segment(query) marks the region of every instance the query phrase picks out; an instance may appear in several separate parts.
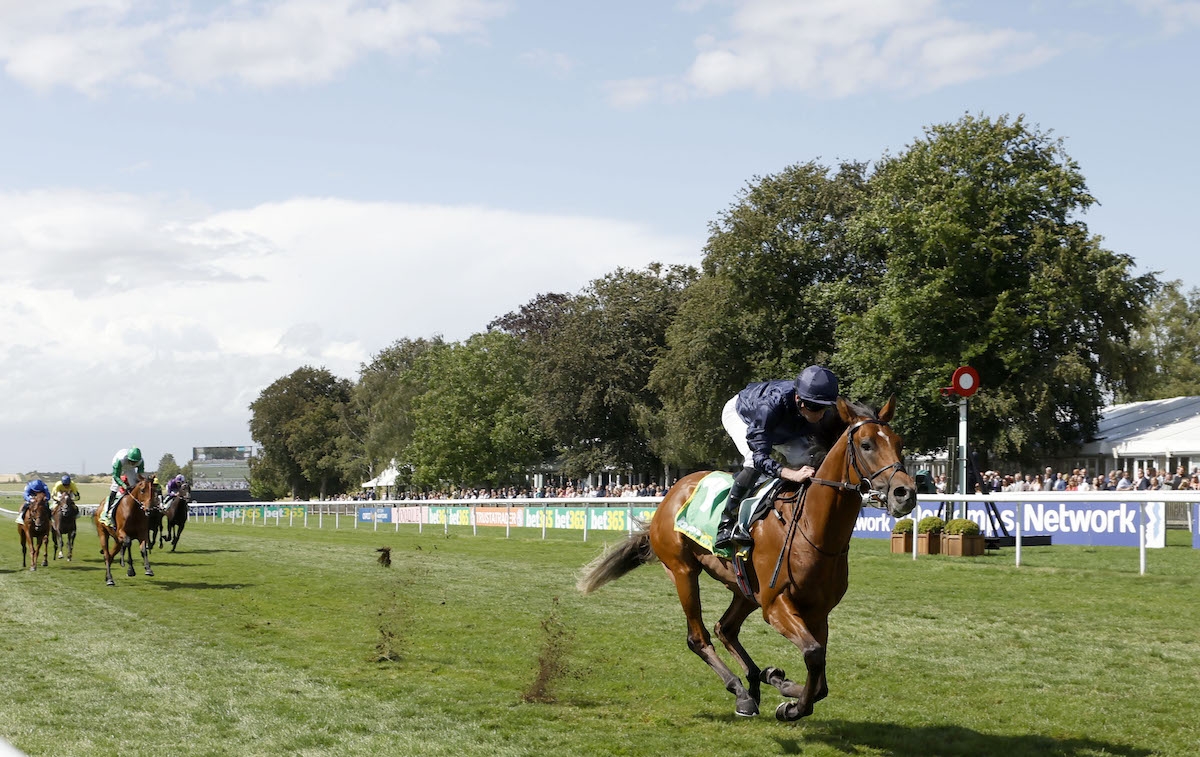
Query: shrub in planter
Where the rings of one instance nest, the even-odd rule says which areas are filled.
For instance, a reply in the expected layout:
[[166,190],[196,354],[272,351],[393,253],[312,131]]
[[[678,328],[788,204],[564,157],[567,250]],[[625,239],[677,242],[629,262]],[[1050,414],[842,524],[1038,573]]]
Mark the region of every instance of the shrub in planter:
[[912,549],[912,541],[913,521],[910,519],[902,519],[897,521],[893,528],[891,538],[891,553],[902,554],[910,553]]
[[945,553],[952,556],[978,556],[984,554],[984,538],[980,532],[979,526],[974,521],[967,519],[953,519],[946,526],[946,535],[944,539]]
[[941,534],[945,526],[945,521],[938,516],[927,516],[918,523],[917,554],[940,554]]

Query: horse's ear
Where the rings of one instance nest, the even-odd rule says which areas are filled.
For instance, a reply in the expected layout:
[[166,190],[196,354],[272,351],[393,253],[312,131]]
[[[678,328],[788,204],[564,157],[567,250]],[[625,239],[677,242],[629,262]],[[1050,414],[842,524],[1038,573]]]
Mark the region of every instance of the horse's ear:
[[837,407],[838,413],[842,420],[848,425],[853,423],[857,420],[857,416],[844,397],[839,396],[837,400]]
[[885,423],[890,422],[894,415],[895,405],[895,394],[892,394],[879,413],[878,418]]

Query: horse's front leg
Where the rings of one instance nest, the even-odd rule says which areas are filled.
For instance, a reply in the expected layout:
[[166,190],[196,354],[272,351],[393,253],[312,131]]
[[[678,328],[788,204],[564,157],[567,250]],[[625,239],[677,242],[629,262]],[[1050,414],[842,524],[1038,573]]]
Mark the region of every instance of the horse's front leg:
[[741,716],[748,717],[757,715],[759,711],[758,701],[717,654],[711,642],[711,638],[703,623],[698,582],[699,571],[695,568],[687,571],[687,566],[676,566],[673,570],[668,567],[668,572],[674,581],[687,621],[688,630],[687,639],[687,646],[711,667],[723,681],[726,690],[735,695],[735,713]]
[[806,617],[802,616],[790,602],[781,596],[777,598],[765,612],[768,622],[802,651],[808,675],[802,688],[785,679],[782,671],[771,669],[764,671],[764,680],[780,689],[785,696],[795,696],[797,701],[780,703],[775,716],[782,721],[792,721],[812,714],[814,704],[829,693],[825,674],[827,631],[827,619],[815,611]]
[[750,695],[757,704],[761,701],[761,692],[760,681],[763,680],[761,672],[740,643],[739,634],[744,621],[757,606],[754,602],[745,597],[736,586],[731,588],[733,599],[729,607],[714,627],[714,633],[744,671]]
[[73,530],[67,535],[67,561],[71,562],[73,558],[73,544],[77,533]]
[[48,535],[43,535],[40,542],[40,549],[42,556],[42,567],[48,567],[48,559],[50,551]]
[[[122,564],[126,569],[126,573],[128,577],[133,577],[137,574],[132,561],[132,537],[126,534],[121,542],[121,556]],[[145,550],[144,541],[141,549]],[[128,561],[125,560],[128,554]]]
[[[143,559],[145,576],[154,576],[154,572],[151,568],[149,561],[149,552],[152,545],[152,540],[150,540],[149,544],[145,541],[141,542],[141,554]],[[132,564],[131,566],[131,573],[132,571]]]

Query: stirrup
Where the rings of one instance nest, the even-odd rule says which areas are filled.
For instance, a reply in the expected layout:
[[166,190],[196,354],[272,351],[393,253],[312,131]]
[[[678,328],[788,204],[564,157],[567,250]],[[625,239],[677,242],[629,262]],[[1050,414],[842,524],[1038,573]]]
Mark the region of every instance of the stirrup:
[[747,545],[753,543],[753,539],[747,528],[744,527],[739,521],[733,528],[729,539],[734,543],[740,545]]

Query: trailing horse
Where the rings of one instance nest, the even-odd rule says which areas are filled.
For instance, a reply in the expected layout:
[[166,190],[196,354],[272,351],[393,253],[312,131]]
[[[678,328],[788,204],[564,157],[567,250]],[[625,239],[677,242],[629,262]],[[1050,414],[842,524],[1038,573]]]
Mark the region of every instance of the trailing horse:
[[47,554],[43,551],[46,547],[50,529],[50,519],[47,498],[44,492],[38,492],[34,496],[24,518],[17,526],[22,548],[22,567],[26,567],[26,557],[28,550],[32,551],[31,571],[36,571],[39,555],[41,556],[43,568],[48,566]]
[[162,547],[162,538],[164,511],[162,497],[162,486],[155,482],[153,486],[153,495],[150,508],[147,514],[148,547],[151,553],[157,540]]
[[[586,567],[577,587],[586,594],[644,564],[659,559],[675,586],[687,620],[687,646],[715,671],[736,700],[735,713],[744,716],[758,715],[761,683],[767,683],[795,701],[781,703],[776,710],[777,719],[790,722],[813,713],[813,705],[828,694],[825,666],[829,614],[847,591],[849,542],[866,493],[882,501],[893,516],[902,517],[917,504],[915,484],[903,467],[900,438],[888,427],[896,404],[893,396],[877,415],[864,406],[837,399],[837,438],[812,479],[790,497],[776,498],[773,512],[750,528],[755,543],[747,566],[750,597],[739,590],[732,561],[715,555],[675,529],[676,516],[706,472],[694,473],[678,481],[660,503],[647,530],[635,532]],[[761,607],[764,620],[800,649],[808,672],[803,686],[792,681],[778,667],[758,668],[737,638],[744,621],[755,608]],[[701,614],[699,576],[704,571],[733,591],[733,600],[714,628],[714,633],[743,670],[747,685],[717,655]]]
[[63,557],[63,548],[65,543],[67,549],[66,560],[71,563],[73,556],[73,545],[76,535],[76,520],[80,512],[73,498],[69,492],[65,492],[60,496],[58,505],[54,508],[51,523],[52,535],[56,560]]
[[190,499],[190,486],[185,482],[181,487],[179,492],[168,500],[166,511],[166,540],[172,544],[172,552],[174,552],[181,534],[187,521],[189,512],[188,500]]
[[[139,542],[146,576],[154,576],[149,561],[148,534],[148,513],[153,506],[154,490],[154,478],[141,478],[134,488],[122,496],[115,507],[113,515],[115,529],[105,525],[99,520],[104,506],[99,507],[93,517],[101,545],[101,553],[105,560],[106,584],[110,586],[116,585],[112,576],[111,565],[113,558],[120,554],[122,564],[128,554],[127,575],[131,577],[137,575],[132,562],[131,546],[134,539]],[[109,550],[110,537],[116,544]]]

